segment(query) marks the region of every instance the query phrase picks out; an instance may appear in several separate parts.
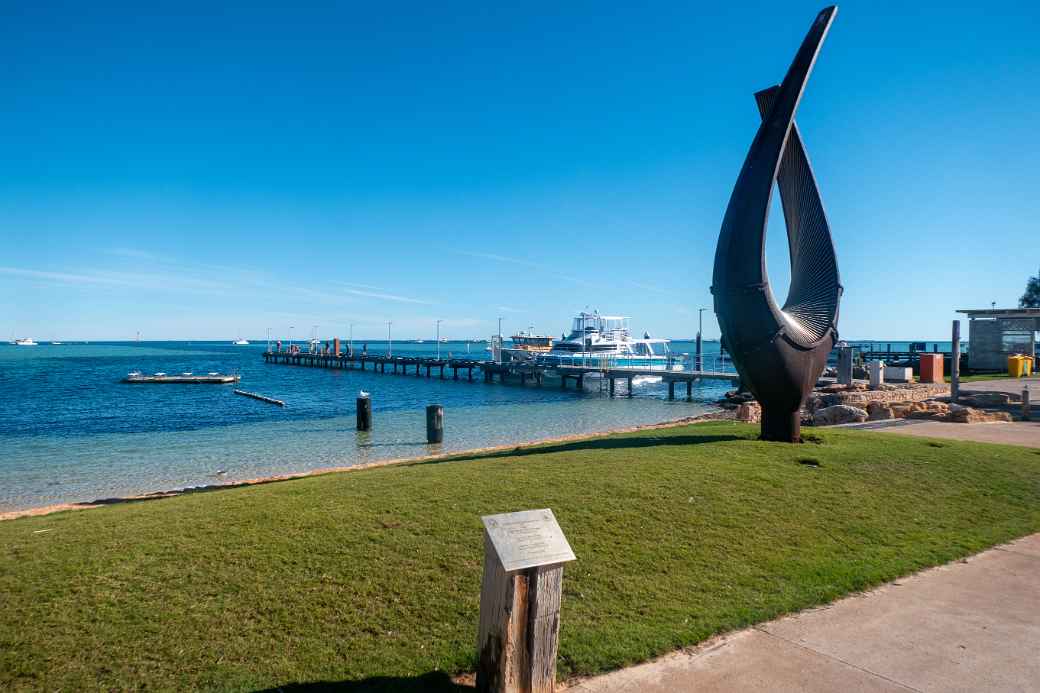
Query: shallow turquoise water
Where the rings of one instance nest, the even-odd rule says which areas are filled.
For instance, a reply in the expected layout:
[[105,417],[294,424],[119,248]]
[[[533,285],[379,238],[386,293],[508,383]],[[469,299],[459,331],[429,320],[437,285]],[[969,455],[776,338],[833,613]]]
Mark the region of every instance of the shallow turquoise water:
[[[593,383],[582,392],[566,389],[431,379],[366,372],[298,368],[262,363],[263,344],[239,348],[225,343],[162,343],[93,343],[18,347],[0,344],[0,511],[227,482],[277,474],[526,441],[669,420],[704,413],[729,385],[708,381],[695,387],[695,402],[667,401],[666,388],[659,383],[638,384],[632,398],[610,398]],[[135,368],[147,372],[237,372],[242,375],[241,388],[287,401],[284,409],[232,394],[233,386],[124,385],[118,381]],[[445,405],[446,432],[444,445],[426,445],[424,407],[432,402]],[[355,399],[362,388],[373,397],[374,430],[368,434],[355,432]],[[394,354],[433,354],[437,344],[394,344]],[[442,344],[442,351],[466,356],[465,343]],[[485,357],[483,343],[468,346],[470,357]],[[718,343],[705,343],[706,359],[718,354]],[[385,345],[369,341],[370,353],[383,353]],[[676,342],[676,350],[693,352],[693,343]]]

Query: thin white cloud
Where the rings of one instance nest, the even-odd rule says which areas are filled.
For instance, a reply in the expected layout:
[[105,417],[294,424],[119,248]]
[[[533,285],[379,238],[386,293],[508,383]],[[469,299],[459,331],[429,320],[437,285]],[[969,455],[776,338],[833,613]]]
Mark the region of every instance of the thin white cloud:
[[41,280],[53,283],[74,284],[98,284],[128,286],[132,286],[132,283],[112,277],[103,277],[94,275],[64,272],[58,272],[10,267],[0,267],[0,274],[28,279]]
[[507,306],[497,306],[496,309],[497,311],[509,313],[521,313],[525,311]]
[[626,284],[639,289],[663,294],[672,294],[674,292],[654,285],[630,280],[626,280]]
[[119,248],[113,248],[103,251],[107,254],[122,257],[143,260],[156,260],[160,257],[151,252],[139,249],[121,247]]
[[601,286],[589,281],[576,277],[560,273],[551,267],[539,263],[524,259],[489,253],[470,251],[457,251],[459,254],[475,258],[489,260],[521,266],[539,270],[550,274],[556,278],[578,285],[593,288],[600,288]]
[[347,282],[333,282],[342,286],[381,292],[387,292],[389,289],[382,287],[359,283]]
[[[409,297],[390,293],[386,293],[386,291],[377,287],[366,287],[366,285],[341,282],[335,282],[333,283],[343,288],[339,291],[350,295],[396,302],[423,305],[434,305],[435,302],[427,300]],[[351,288],[353,287],[365,287],[363,288]]]

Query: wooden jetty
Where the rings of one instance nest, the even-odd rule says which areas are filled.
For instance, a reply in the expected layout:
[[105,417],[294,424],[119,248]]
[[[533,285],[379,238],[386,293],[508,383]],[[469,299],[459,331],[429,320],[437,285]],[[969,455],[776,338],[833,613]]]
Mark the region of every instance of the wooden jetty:
[[551,371],[560,381],[560,387],[565,390],[571,380],[578,389],[583,389],[585,377],[598,377],[608,383],[610,396],[615,395],[617,381],[626,381],[628,396],[632,396],[634,379],[643,376],[661,377],[669,385],[669,398],[675,398],[675,383],[686,384],[687,398],[692,398],[693,383],[703,379],[717,379],[735,382],[740,378],[736,373],[709,370],[677,371],[654,369],[611,368],[607,365],[563,366],[551,369],[531,363],[501,363],[485,360],[406,356],[383,356],[357,352],[336,354],[330,351],[316,352],[290,351],[264,351],[263,356],[265,363],[329,369],[357,369],[389,374],[446,378],[446,372],[450,370],[453,380],[459,380],[459,373],[464,373],[468,381],[474,381],[474,371],[480,371],[484,383],[493,383],[497,378],[500,383],[513,382],[525,385],[529,382],[541,387]]
[[240,375],[232,375],[213,373],[202,375],[196,375],[189,373],[185,373],[174,375],[168,375],[164,373],[158,373],[151,375],[132,373],[125,377],[121,382],[136,384],[142,383],[151,384],[228,384],[240,381]]
[[252,398],[264,402],[284,407],[285,405],[284,401],[258,394],[238,389],[234,389],[234,394]]

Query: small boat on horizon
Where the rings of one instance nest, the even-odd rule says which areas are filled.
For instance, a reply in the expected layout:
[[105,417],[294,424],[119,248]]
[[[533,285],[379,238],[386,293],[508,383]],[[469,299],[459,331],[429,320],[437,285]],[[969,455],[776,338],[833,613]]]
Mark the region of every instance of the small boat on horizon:
[[233,345],[239,346],[243,346],[250,345],[250,342],[242,337],[240,332],[233,343]]
[[20,338],[14,340],[14,345],[19,346],[35,346],[38,344],[31,338]]

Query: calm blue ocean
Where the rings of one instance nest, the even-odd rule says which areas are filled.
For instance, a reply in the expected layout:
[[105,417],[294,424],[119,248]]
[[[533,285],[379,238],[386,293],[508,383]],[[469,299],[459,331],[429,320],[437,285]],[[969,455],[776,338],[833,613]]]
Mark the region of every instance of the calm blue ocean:
[[[583,390],[496,384],[383,375],[367,372],[299,368],[263,364],[263,342],[247,346],[208,342],[126,342],[0,347],[0,511],[190,487],[314,469],[535,440],[550,437],[664,421],[704,413],[727,387],[727,383],[707,381],[695,388],[695,402],[667,401],[666,387],[656,382],[636,386],[634,398],[610,398],[593,385]],[[130,370],[175,372],[237,372],[243,377],[239,387],[286,401],[284,409],[233,394],[231,385],[128,385],[119,382]],[[426,445],[424,407],[432,402],[445,405],[446,434],[443,446]],[[368,434],[355,431],[355,399],[362,388],[373,394],[374,430]],[[485,358],[484,344],[442,343],[442,353]],[[435,354],[437,344],[393,343],[396,355]],[[719,352],[717,342],[704,343],[707,362]],[[693,353],[692,342],[674,342],[673,350]],[[385,353],[386,343],[369,341],[369,352]]]

